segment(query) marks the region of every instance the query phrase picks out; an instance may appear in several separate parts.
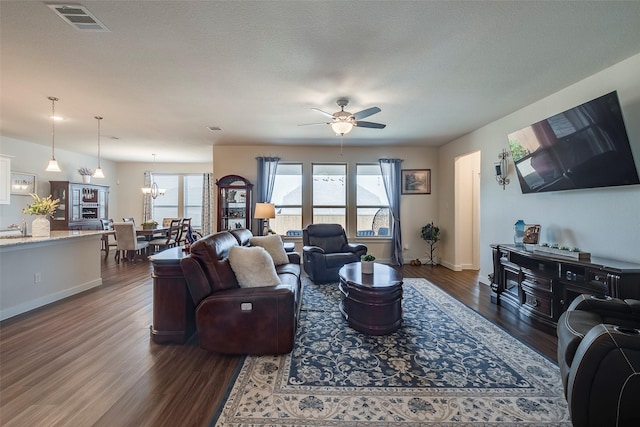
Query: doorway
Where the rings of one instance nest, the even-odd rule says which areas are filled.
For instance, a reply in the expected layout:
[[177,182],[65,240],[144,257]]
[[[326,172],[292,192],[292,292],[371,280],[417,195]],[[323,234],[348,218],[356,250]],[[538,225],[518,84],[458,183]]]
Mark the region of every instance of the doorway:
[[455,161],[455,181],[454,185],[455,199],[454,219],[455,225],[455,257],[454,264],[462,269],[480,270],[480,175],[481,153],[478,151],[457,157]]

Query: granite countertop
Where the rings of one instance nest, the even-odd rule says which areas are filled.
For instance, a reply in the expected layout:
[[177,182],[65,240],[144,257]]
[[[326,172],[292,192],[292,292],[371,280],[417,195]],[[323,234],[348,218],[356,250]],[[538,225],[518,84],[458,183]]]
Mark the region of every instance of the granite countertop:
[[84,237],[94,235],[103,235],[103,230],[89,230],[85,231],[71,230],[65,230],[63,231],[51,231],[50,237],[33,237],[29,236],[25,237],[19,236],[6,236],[0,238],[0,248],[4,247],[21,245],[33,243],[47,242],[72,238]]

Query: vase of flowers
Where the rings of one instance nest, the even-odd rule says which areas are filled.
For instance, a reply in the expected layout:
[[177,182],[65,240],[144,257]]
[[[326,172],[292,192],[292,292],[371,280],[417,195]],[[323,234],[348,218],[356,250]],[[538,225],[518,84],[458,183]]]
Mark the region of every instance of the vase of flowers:
[[90,183],[93,172],[91,169],[84,167],[78,169],[78,173],[81,175],[83,183],[88,184]]
[[36,217],[32,222],[32,237],[50,237],[50,226],[49,217],[51,217],[57,208],[60,199],[53,199],[51,195],[50,195],[45,198],[41,198],[35,194],[30,194],[33,200],[34,201],[21,211],[26,214],[35,215]]
[[362,274],[373,274],[374,270],[374,262],[375,258],[376,257],[371,254],[366,254],[361,256],[361,266]]
[[144,230],[150,230],[154,229],[158,226],[158,222],[154,220],[149,220],[147,221],[146,221],[141,224]]

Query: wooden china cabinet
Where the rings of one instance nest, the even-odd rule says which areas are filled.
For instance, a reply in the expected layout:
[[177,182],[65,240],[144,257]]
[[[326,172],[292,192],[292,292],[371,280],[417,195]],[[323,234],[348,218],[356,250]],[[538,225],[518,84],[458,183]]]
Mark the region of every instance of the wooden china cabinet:
[[102,227],[100,219],[108,218],[108,208],[109,186],[91,184],[77,183],[66,181],[50,181],[52,198],[61,200],[53,216],[51,223],[51,230],[100,230]]
[[218,187],[218,205],[217,230],[220,231],[242,228],[251,228],[251,206],[252,185],[249,181],[242,177],[237,175],[226,175],[215,182]]

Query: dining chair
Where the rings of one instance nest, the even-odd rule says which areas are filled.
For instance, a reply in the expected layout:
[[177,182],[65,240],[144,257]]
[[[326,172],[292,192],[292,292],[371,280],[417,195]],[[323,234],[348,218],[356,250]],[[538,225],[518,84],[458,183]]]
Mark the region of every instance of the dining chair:
[[117,249],[116,254],[116,260],[119,264],[121,256],[134,261],[137,255],[142,255],[147,249],[149,245],[149,241],[139,241],[136,237],[136,231],[134,222],[128,221],[129,222],[116,223],[112,223],[116,234]]
[[[134,229],[135,231],[136,226],[134,217],[124,217],[122,218],[123,222],[129,222],[134,224]],[[139,241],[144,241],[149,240],[144,236],[136,236],[136,239]]]
[[154,252],[159,250],[160,247],[169,248],[173,247],[177,245],[180,233],[181,225],[181,219],[172,219],[169,224],[169,228],[167,232],[166,236],[154,239],[149,241],[149,245],[154,248]]
[[172,221],[175,220],[179,220],[179,218],[172,218],[164,217],[162,221],[162,226],[165,227],[169,227]]
[[180,228],[180,232],[177,241],[177,245],[180,246],[185,244],[189,235],[191,227],[191,222],[192,218],[182,218],[181,221]]
[[[116,248],[117,244],[115,233],[105,233],[102,237],[102,250],[105,251],[105,259],[107,258],[110,248]],[[100,219],[102,230],[107,231],[114,230],[113,225],[113,219]],[[117,250],[116,253],[117,256]]]

